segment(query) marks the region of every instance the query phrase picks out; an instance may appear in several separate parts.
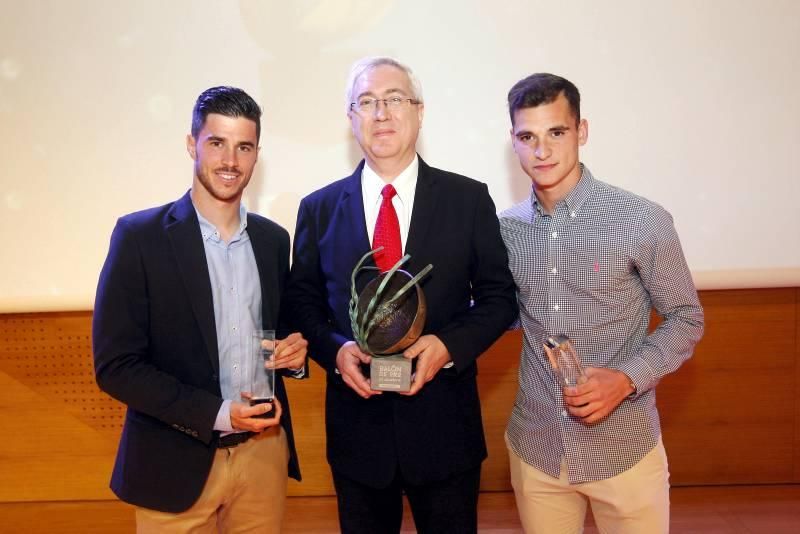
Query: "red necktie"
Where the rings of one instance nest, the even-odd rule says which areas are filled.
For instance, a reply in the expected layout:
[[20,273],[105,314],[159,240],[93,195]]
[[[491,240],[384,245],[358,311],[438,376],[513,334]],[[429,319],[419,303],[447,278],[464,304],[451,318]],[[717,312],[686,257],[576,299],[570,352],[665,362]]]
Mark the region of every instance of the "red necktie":
[[402,257],[402,249],[399,222],[396,212],[392,203],[392,198],[396,195],[396,191],[391,184],[387,184],[381,191],[382,199],[373,237],[373,249],[383,246],[383,251],[375,254],[375,261],[381,272],[389,271]]

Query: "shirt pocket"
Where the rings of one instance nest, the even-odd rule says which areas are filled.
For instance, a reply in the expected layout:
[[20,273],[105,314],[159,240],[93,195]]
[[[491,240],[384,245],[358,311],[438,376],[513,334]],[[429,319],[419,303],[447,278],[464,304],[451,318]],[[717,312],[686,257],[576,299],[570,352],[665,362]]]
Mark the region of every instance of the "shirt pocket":
[[614,235],[610,227],[600,227],[580,234],[569,240],[564,246],[565,260],[568,266],[566,270],[569,275],[569,281],[577,293],[585,293],[587,297],[599,297],[612,298],[624,285],[630,275],[631,265],[625,246],[624,240]]

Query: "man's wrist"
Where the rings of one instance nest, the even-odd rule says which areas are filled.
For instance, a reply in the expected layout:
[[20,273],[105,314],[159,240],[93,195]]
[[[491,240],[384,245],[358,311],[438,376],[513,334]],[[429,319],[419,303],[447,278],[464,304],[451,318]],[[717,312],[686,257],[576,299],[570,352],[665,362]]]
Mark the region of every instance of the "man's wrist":
[[626,381],[630,391],[629,392],[627,396],[630,397],[634,396],[637,392],[637,387],[635,383],[627,374],[623,373],[622,373]]

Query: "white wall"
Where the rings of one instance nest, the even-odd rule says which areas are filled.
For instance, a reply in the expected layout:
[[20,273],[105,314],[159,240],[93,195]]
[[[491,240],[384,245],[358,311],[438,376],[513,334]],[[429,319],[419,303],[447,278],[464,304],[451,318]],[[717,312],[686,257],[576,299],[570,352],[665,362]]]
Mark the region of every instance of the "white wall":
[[535,1],[246,0],[0,1],[0,312],[91,308],[97,279],[115,220],[122,214],[176,199],[190,186],[192,166],[183,146],[195,97],[211,85],[239,85],[264,107],[261,162],[245,199],[250,209],[271,217],[292,231],[300,197],[350,172],[359,158],[344,112],[343,87],[350,62],[365,55],[392,54],[416,69],[424,88],[427,111],[419,150],[428,163],[487,181],[498,210],[526,197],[530,188],[510,149],[505,95],[512,84],[532,72],[550,71],[571,79],[581,89],[591,137],[581,156],[597,177],[658,201],[673,214],[699,288],[800,285],[800,182],[794,158],[800,153],[797,56],[800,51],[800,2],[771,0],[642,1]]

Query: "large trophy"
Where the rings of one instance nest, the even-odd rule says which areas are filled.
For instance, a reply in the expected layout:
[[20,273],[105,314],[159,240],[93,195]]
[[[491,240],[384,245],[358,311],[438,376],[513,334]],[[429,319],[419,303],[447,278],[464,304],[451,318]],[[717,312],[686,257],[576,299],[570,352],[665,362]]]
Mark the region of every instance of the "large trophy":
[[412,367],[412,362],[401,353],[420,337],[425,323],[426,307],[424,294],[417,282],[434,267],[429,264],[415,276],[399,268],[411,258],[406,254],[390,270],[380,274],[368,283],[359,294],[356,289],[356,277],[363,270],[378,270],[377,267],[363,265],[366,260],[384,247],[380,247],[365,254],[354,268],[351,277],[351,298],[349,308],[349,315],[355,340],[361,350],[372,357],[370,367],[370,381],[372,390],[403,392],[410,390]]

